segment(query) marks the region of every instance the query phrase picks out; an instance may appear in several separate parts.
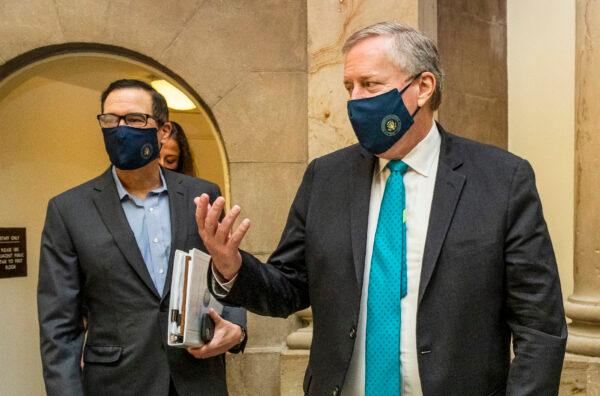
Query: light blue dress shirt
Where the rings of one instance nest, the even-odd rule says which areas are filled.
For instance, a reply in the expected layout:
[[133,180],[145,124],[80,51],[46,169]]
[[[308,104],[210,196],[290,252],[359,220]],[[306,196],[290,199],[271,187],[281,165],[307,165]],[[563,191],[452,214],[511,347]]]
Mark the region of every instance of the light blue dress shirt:
[[170,211],[167,187],[162,171],[160,169],[161,186],[149,192],[144,200],[128,193],[119,179],[113,165],[112,172],[121,204],[149,273],[158,292],[162,296],[168,268],[168,263],[171,246],[171,232]]

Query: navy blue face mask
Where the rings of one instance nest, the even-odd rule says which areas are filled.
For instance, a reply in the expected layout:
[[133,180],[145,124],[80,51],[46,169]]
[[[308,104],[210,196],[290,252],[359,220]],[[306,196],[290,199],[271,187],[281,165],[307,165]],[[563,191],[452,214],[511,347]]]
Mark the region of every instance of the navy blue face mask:
[[159,149],[157,135],[157,128],[137,128],[124,125],[121,125],[114,128],[102,128],[106,150],[109,156],[111,163],[117,168],[125,170],[132,170],[140,168],[146,165],[159,156]]
[[411,116],[402,99],[402,95],[414,81],[413,78],[401,91],[395,89],[377,96],[361,99],[349,100],[347,106],[349,117],[354,130],[360,144],[368,151],[374,154],[379,154],[383,153],[392,147],[408,130],[414,122],[414,117],[420,109],[419,106]]

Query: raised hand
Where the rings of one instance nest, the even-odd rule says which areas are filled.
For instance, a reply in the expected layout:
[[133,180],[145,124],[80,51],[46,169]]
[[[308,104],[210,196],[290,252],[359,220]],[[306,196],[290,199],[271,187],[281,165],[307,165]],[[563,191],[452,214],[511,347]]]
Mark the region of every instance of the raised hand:
[[201,196],[194,199],[196,206],[196,211],[195,216],[199,233],[209,254],[211,255],[213,262],[213,267],[224,279],[229,280],[233,278],[238,272],[242,262],[241,256],[239,252],[239,246],[250,226],[250,219],[244,219],[236,229],[232,233],[232,228],[235,221],[240,214],[241,208],[236,205],[225,215],[221,222],[218,222],[224,207],[225,201],[223,197],[218,197],[214,202],[212,206],[209,203],[209,196],[203,193]]

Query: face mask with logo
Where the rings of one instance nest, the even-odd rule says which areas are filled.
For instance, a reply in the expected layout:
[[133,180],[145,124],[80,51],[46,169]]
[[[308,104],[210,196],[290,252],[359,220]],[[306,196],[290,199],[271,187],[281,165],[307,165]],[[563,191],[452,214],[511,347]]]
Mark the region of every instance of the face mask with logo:
[[157,135],[157,128],[137,128],[123,125],[113,128],[102,128],[106,150],[109,156],[111,162],[116,168],[126,170],[132,170],[140,168],[146,165],[159,156],[159,149]]
[[374,154],[379,154],[383,153],[392,147],[408,130],[414,122],[414,117],[420,109],[419,106],[411,116],[402,99],[402,95],[414,81],[413,78],[401,91],[395,89],[377,96],[361,99],[349,100],[347,105],[349,117],[354,130],[360,144],[368,151]]

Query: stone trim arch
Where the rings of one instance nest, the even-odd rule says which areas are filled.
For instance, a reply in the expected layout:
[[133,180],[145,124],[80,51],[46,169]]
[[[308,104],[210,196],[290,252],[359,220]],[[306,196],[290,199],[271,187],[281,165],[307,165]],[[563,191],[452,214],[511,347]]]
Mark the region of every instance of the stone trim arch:
[[211,133],[215,138],[220,154],[225,186],[224,196],[230,200],[229,163],[222,135],[217,121],[211,109],[200,95],[196,92],[192,86],[176,73],[159,62],[152,58],[140,53],[126,48],[113,45],[94,43],[73,42],[69,43],[50,45],[36,48],[19,55],[0,66],[0,86],[13,75],[29,67],[44,61],[66,55],[91,54],[96,54],[112,56],[139,63],[175,81],[196,103],[200,110],[210,121]]

